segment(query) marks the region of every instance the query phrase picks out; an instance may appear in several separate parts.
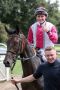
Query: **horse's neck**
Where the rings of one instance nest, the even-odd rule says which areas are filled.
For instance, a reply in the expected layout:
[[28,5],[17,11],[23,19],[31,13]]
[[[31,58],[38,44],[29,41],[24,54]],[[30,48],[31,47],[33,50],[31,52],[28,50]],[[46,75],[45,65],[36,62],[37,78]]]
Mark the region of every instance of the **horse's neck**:
[[23,39],[22,40],[24,44],[24,48],[22,54],[24,56],[30,57],[34,55],[34,53],[31,47],[28,43],[27,39],[25,38],[23,34],[22,35]]
[[34,54],[33,50],[32,49],[28,43],[26,46],[26,52],[28,56],[33,56]]

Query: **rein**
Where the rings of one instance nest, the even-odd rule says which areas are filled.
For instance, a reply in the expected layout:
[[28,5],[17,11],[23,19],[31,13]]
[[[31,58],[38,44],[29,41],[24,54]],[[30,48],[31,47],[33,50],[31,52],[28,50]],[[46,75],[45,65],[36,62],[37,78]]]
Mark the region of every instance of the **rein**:
[[[16,60],[15,60],[12,67],[11,68],[11,74],[12,72],[12,71],[16,63]],[[19,88],[17,84],[16,83],[14,84],[17,90],[19,90]],[[16,54],[16,53],[11,51],[7,51],[7,52],[11,52],[12,54]],[[17,53],[16,57],[16,59],[18,55]],[[13,79],[13,77],[10,78]]]
[[[12,50],[14,49],[10,48],[11,49],[6,52],[10,52],[12,55],[12,59],[14,59],[14,62],[11,68],[11,72],[12,71],[14,67],[16,62],[16,58],[23,52],[25,47],[25,42],[23,37],[22,39],[22,35],[24,34],[20,34],[19,36],[19,40],[18,45],[16,50]],[[29,57],[30,56],[26,57],[22,57],[22,59],[20,56],[20,60],[21,59],[24,61],[32,59],[36,56],[36,52],[35,51],[33,55]],[[19,90],[19,88],[16,83],[15,85],[17,89],[18,90]],[[14,57],[15,55],[15,59]],[[14,54],[14,55],[13,56],[13,54]],[[12,77],[12,79],[13,79],[13,78]]]
[[[19,90],[19,88],[17,84],[15,83],[14,85],[16,86],[17,90]],[[13,79],[13,77],[10,78]]]

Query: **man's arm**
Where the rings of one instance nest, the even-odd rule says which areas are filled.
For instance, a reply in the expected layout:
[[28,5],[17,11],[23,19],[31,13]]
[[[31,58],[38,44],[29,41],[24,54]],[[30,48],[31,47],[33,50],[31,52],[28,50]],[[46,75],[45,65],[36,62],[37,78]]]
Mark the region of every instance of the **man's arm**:
[[47,32],[50,39],[53,43],[57,43],[58,41],[58,35],[56,27],[54,27],[56,26],[52,27],[51,31]]
[[13,84],[20,83],[32,82],[32,81],[36,80],[33,75],[34,74],[28,76],[17,80],[18,79],[14,80],[16,79],[13,79],[11,81]]
[[[49,38],[53,43],[57,43],[58,41],[58,35],[56,26],[53,25],[51,28],[51,30],[49,30],[49,29],[46,24],[44,27],[43,25],[43,31],[47,33],[49,37]],[[50,26],[49,25],[49,27],[50,27]]]

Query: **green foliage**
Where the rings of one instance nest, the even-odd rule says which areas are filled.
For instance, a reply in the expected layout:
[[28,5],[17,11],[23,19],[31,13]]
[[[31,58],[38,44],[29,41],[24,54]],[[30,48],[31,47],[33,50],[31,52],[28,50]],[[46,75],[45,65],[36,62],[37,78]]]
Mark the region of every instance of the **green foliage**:
[[29,23],[28,23],[33,15],[34,13],[34,9],[37,3],[36,4],[36,0],[32,1],[34,0],[25,0],[27,1],[23,0],[0,0],[0,20],[4,23],[5,23],[13,25],[19,24],[19,25],[22,29],[23,30],[27,30]]
[[7,38],[7,32],[6,34],[5,29],[3,23],[0,22],[0,42],[6,42]]

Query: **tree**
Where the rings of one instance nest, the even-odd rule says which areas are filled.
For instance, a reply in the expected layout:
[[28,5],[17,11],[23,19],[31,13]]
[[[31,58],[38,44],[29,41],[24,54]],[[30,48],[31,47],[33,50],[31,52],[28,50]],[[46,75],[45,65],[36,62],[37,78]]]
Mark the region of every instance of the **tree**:
[[7,33],[6,33],[4,28],[4,24],[0,22],[0,42],[5,43],[6,43],[7,37]]
[[19,24],[22,29],[23,30],[27,30],[27,29],[29,25],[29,23],[28,23],[32,16],[33,16],[34,10],[34,9],[36,6],[37,5],[36,0],[32,1],[34,0],[0,0],[0,20],[4,23],[10,24],[13,25]]

